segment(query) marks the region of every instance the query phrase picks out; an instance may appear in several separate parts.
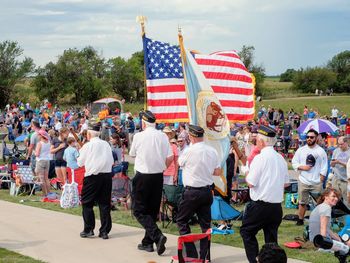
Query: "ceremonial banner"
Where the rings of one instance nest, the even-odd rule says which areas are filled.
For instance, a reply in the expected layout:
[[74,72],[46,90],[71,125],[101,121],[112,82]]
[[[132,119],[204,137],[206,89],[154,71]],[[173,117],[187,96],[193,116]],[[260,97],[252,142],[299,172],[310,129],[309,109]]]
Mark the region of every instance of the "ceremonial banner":
[[[171,123],[180,121],[187,122],[189,121],[188,111],[181,60],[180,50],[179,46],[171,45],[170,44],[150,39],[143,36],[143,44],[146,76],[147,98],[147,103],[148,109],[152,111],[160,122],[167,122]],[[222,51],[213,53],[209,55],[198,54],[194,54],[195,61],[199,67],[221,104],[222,108],[230,122],[241,121],[247,121],[254,118],[254,82],[252,77],[243,64],[236,52],[232,51]]]
[[189,115],[191,124],[199,125],[205,130],[204,139],[206,143],[216,149],[221,162],[222,172],[221,176],[213,176],[216,189],[223,195],[227,196],[226,177],[226,161],[229,153],[230,143],[230,131],[229,122],[220,102],[193,56],[182,44],[182,38],[180,35],[180,42],[186,91],[190,110]]

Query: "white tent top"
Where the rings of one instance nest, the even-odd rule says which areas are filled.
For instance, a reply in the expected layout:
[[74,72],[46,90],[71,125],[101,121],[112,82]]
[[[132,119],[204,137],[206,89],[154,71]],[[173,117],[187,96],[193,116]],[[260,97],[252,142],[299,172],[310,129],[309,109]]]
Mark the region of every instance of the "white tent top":
[[95,101],[92,103],[103,103],[107,104],[113,102],[120,102],[120,100],[110,97],[106,98],[103,98]]

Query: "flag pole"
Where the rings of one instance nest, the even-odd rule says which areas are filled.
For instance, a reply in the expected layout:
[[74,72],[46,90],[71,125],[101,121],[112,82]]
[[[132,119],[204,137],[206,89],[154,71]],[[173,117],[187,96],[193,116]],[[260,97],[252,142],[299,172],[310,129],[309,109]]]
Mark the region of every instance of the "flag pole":
[[183,41],[182,31],[180,26],[178,26],[178,38],[180,49],[182,64],[183,73],[185,89],[186,94],[187,106],[189,118],[189,122],[190,124],[194,124],[192,119],[192,115],[191,110],[189,106],[189,95],[187,83],[186,79],[185,68],[186,58],[184,46]]
[[[145,24],[147,21],[147,17],[141,15],[136,17],[136,22],[140,23],[141,27],[141,38],[144,38],[145,36]],[[147,108],[147,91],[146,76],[146,72],[145,63],[144,65],[144,110],[148,109]]]

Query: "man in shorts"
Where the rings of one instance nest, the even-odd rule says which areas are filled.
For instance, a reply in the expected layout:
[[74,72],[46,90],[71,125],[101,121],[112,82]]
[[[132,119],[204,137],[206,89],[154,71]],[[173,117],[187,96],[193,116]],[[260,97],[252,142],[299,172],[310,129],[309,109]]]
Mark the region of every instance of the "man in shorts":
[[327,155],[323,148],[316,143],[318,132],[312,129],[307,132],[306,140],[307,144],[297,150],[292,160],[292,165],[295,171],[299,172],[298,188],[299,208],[299,218],[296,225],[304,225],[304,218],[306,210],[306,206],[309,200],[309,193],[320,193],[322,189],[322,184],[325,178],[326,172],[327,174],[328,164]]

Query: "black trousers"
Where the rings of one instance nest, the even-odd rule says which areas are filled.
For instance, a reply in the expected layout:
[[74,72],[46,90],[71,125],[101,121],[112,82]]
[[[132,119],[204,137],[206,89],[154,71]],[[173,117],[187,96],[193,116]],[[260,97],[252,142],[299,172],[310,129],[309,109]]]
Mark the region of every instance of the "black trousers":
[[97,202],[99,206],[101,224],[101,228],[99,230],[100,233],[109,233],[112,227],[112,223],[110,211],[111,209],[111,201],[112,179],[111,173],[100,173],[96,175],[91,175],[84,178],[83,182],[82,195],[82,205],[83,211],[82,211],[84,222],[84,231],[88,232],[95,229],[95,217],[93,209],[95,202]]
[[[209,187],[197,188],[198,189],[185,187],[182,197],[179,204],[179,209],[177,219],[177,223],[179,230],[180,235],[183,235],[191,233],[191,230],[189,226],[189,222],[193,215],[197,214],[200,226],[203,233],[205,233],[211,226],[211,205],[213,201],[213,198],[211,190]],[[198,258],[198,254],[196,249],[193,243],[185,243],[186,251],[188,257]],[[208,239],[204,239],[200,241],[200,258],[205,260],[208,250]]]
[[282,219],[282,208],[280,203],[270,203],[259,201],[251,201],[247,206],[242,219],[242,225],[240,229],[240,233],[242,237],[245,249],[246,255],[250,263],[255,262],[259,251],[259,247],[258,242],[256,238],[256,234],[262,229],[264,234],[265,243],[274,242],[278,243],[277,233],[278,235],[278,228],[281,223]]
[[136,174],[132,181],[132,205],[133,213],[137,220],[142,225],[145,230],[145,235],[142,241],[142,245],[150,245],[158,242],[162,234],[156,223],[158,213],[159,213],[162,194],[163,184],[163,173],[151,174],[145,174],[138,172]]

